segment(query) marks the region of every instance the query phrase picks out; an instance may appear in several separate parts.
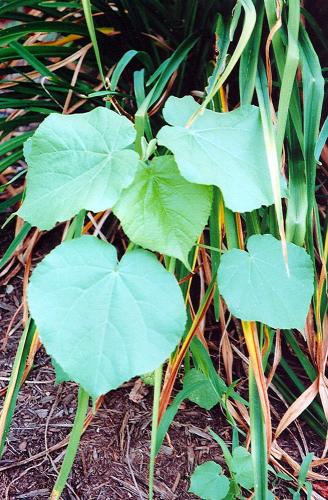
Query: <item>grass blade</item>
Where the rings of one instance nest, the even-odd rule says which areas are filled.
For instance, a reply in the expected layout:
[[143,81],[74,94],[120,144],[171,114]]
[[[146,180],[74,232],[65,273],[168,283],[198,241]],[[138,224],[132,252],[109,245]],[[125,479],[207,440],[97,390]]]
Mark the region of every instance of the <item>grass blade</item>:
[[16,26],[2,30],[0,34],[0,45],[5,45],[17,40],[23,37],[32,33],[49,33],[53,32],[64,33],[70,33],[77,34],[85,36],[87,33],[87,31],[83,25],[79,25],[75,23],[68,23],[55,21],[47,22],[33,22]]
[[240,60],[239,73],[239,91],[241,104],[250,104],[252,100],[255,88],[256,75],[257,69],[259,52],[262,34],[264,11],[263,0],[253,0],[254,2],[257,14],[256,23],[252,34],[245,48],[242,53]]
[[249,369],[249,390],[250,412],[251,451],[254,474],[254,496],[256,500],[263,500],[267,498],[268,484],[268,469],[267,442],[263,414],[256,381],[251,363]]
[[316,144],[315,151],[315,158],[318,162],[319,161],[322,150],[327,140],[328,136],[328,116],[327,116],[323,125],[321,129],[319,137]]
[[82,4],[87,25],[90,37],[92,42],[99,71],[104,87],[106,87],[106,83],[103,70],[97,39],[96,33],[93,20],[92,14],[92,10],[90,0],[82,0]]
[[288,114],[289,112],[289,105],[294,85],[294,82],[299,60],[298,37],[300,21],[300,0],[290,0],[289,5],[288,28],[288,43],[285,64],[281,84],[278,111],[278,117],[277,134],[276,139],[278,159],[281,157],[285,132]]
[[11,374],[9,383],[0,417],[0,456],[2,455],[7,435],[9,431],[19,391],[23,377],[26,364],[36,329],[35,325],[33,321],[29,321],[26,326],[20,340]]
[[64,460],[54,487],[50,497],[51,500],[59,500],[61,494],[64,489],[76,455],[82,434],[89,403],[89,394],[80,387],[79,386],[78,400],[78,404],[75,418]]
[[0,269],[4,267],[4,266],[9,260],[13,255],[15,251],[17,248],[27,235],[31,228],[30,224],[25,222],[22,228],[18,234],[9,246],[5,253],[0,261]]
[[158,421],[159,409],[159,405],[161,389],[162,377],[162,365],[155,370],[154,379],[154,393],[153,404],[152,419],[151,442],[150,462],[149,467],[149,500],[153,500],[154,490],[154,477],[155,463],[157,444]]
[[270,107],[268,89],[268,85],[263,64],[261,61],[258,71],[256,81],[256,89],[261,115],[266,153],[274,198],[275,209],[282,246],[283,254],[287,270],[288,272],[288,261],[286,239],[285,235],[284,222],[281,199],[280,176],[280,171],[275,138],[275,134],[270,114]]

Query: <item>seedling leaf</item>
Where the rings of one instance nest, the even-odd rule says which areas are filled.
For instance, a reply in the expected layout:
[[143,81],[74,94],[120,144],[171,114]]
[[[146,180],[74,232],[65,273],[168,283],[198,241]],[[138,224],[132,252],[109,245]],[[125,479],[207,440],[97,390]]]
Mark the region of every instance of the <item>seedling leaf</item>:
[[201,389],[197,389],[190,393],[188,397],[190,401],[207,410],[212,409],[220,400],[220,399],[217,393],[214,389],[208,377],[205,376],[200,370],[196,369],[192,369],[184,376],[184,389],[188,390],[189,385],[199,382],[205,382]]
[[84,237],[65,242],[53,250],[34,270],[29,284],[28,299],[31,313],[37,324],[41,339],[47,351],[57,362],[70,379],[76,381],[94,398],[115,388],[134,376],[154,370],[169,356],[183,334],[186,317],[182,294],[174,277],[157,260],[155,256],[144,250],[131,250],[118,263],[115,247],[91,236]]
[[213,461],[208,461],[198,466],[191,476],[191,482],[189,492],[194,493],[204,500],[220,500],[226,497],[229,491],[230,482],[226,476],[222,474],[222,470],[221,466]]
[[236,475],[236,479],[239,485],[246,489],[250,489],[254,487],[254,480],[253,463],[251,454],[243,447],[239,446],[234,449],[232,455],[232,465],[233,471]]

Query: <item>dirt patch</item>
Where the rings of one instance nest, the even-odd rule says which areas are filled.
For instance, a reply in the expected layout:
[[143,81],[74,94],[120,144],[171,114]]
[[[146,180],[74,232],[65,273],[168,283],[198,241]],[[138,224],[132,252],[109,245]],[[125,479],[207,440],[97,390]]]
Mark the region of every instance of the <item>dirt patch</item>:
[[[82,439],[79,451],[69,483],[71,489],[65,492],[62,499],[146,498],[147,471],[149,459],[151,408],[151,397],[150,393],[138,403],[131,402],[129,395],[134,384],[133,380],[120,389],[108,394],[102,407],[98,412]],[[69,433],[75,412],[77,389],[76,384],[66,383],[61,386],[54,386],[54,372],[46,354],[41,350],[37,355],[33,372],[21,390],[6,450],[0,466],[0,498],[48,498],[63,456],[63,450],[37,456],[64,439]],[[196,497],[187,493],[190,474],[196,465],[208,459],[213,459],[223,463],[217,446],[207,435],[206,429],[208,425],[229,441],[229,429],[219,409],[207,412],[191,404],[186,404],[185,408],[181,409],[170,429],[168,437],[157,460],[156,477],[157,498],[170,499],[178,498],[187,499]],[[12,365],[2,358],[1,375],[8,376]]]

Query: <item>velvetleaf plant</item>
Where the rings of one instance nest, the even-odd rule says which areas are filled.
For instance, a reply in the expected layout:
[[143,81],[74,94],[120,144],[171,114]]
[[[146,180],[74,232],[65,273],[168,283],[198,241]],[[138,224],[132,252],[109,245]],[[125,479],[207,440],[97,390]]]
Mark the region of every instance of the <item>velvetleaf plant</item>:
[[[82,210],[98,211],[112,209],[132,244],[119,262],[114,246],[91,236],[82,236],[60,244],[32,272],[28,293],[29,307],[46,350],[68,379],[75,381],[94,399],[117,387],[134,376],[153,371],[169,357],[183,335],[186,318],[183,297],[175,278],[150,251],[181,260],[189,269],[188,255],[205,226],[211,210],[212,185],[221,190],[226,206],[233,211],[246,212],[275,203],[266,156],[260,110],[255,106],[245,105],[232,112],[220,113],[205,109],[191,119],[201,108],[191,96],[182,98],[170,97],[165,106],[163,114],[167,124],[157,134],[158,149],[151,158],[137,153],[135,128],[128,119],[105,107],[99,107],[90,112],[68,116],[53,114],[46,118],[25,145],[24,152],[28,168],[26,195],[18,214],[30,224],[41,229],[51,229],[58,222],[68,221]],[[272,327],[303,329],[313,290],[313,270],[311,260],[303,248],[288,243],[288,269],[283,257],[280,242],[271,235],[255,235],[248,240],[248,252],[233,249],[224,252],[218,274],[219,290],[233,315],[245,321],[261,321]]]

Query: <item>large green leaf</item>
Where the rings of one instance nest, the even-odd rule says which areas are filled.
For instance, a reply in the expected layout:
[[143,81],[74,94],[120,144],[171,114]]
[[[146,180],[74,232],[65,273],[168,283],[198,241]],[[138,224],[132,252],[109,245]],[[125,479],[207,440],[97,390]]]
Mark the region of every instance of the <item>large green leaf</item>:
[[123,189],[132,182],[137,168],[138,156],[134,151],[127,149],[135,139],[135,131],[131,122],[126,118],[102,106],[86,113],[71,115],[52,114],[43,121],[32,138],[25,143],[24,153],[28,166],[26,199],[18,212],[22,218],[42,229],[51,229],[57,221],[68,220],[82,209],[98,211],[112,207],[117,201]]
[[254,235],[249,238],[247,245],[248,252],[241,250],[233,249],[225,253],[222,257],[218,273],[219,290],[226,302],[229,309],[236,317],[246,321],[260,321],[274,328],[303,328],[313,292],[313,266],[309,256],[304,249],[291,243],[287,243],[289,275],[288,275],[282,253],[281,242],[270,235]]
[[127,252],[118,264],[115,247],[88,235],[63,243],[53,250],[34,270],[29,284],[28,299],[32,316],[35,320],[47,352],[53,357],[70,379],[77,382],[94,397],[104,394],[134,376],[154,370],[169,356],[183,334],[186,317],[182,294],[174,276],[163,267],[152,254],[143,250],[134,250]]
[[205,500],[220,500],[225,498],[228,493],[230,483],[228,478],[222,474],[222,467],[213,461],[207,461],[196,468],[191,477],[191,482],[189,491],[195,494]]
[[188,253],[206,224],[211,208],[211,188],[190,183],[181,176],[174,160],[174,156],[163,156],[156,158],[147,164],[140,161],[137,174],[132,184],[124,190],[118,202],[114,207],[114,212],[121,222],[125,232],[133,242],[146,248],[180,259],[188,266]]
[[214,185],[220,188],[223,194],[226,206],[234,211],[243,212],[254,210],[262,205],[271,205],[274,201],[267,162],[259,109],[254,106],[243,106],[229,113],[218,113],[205,109],[190,126],[186,125],[189,119],[199,107],[192,97],[187,96],[183,98],[170,97],[163,110],[164,118],[172,126],[164,126],[157,135],[159,144],[164,145],[173,152],[181,173],[188,181],[200,184]]

